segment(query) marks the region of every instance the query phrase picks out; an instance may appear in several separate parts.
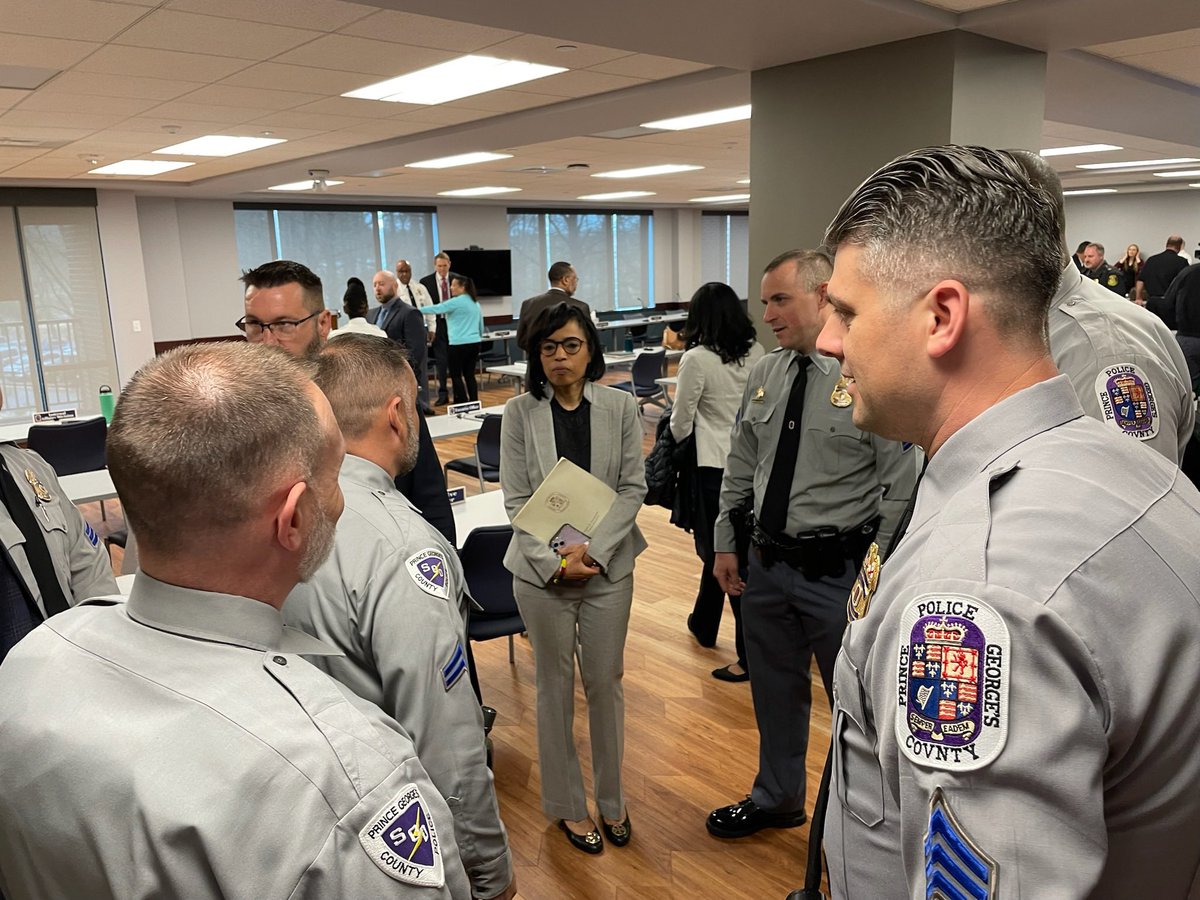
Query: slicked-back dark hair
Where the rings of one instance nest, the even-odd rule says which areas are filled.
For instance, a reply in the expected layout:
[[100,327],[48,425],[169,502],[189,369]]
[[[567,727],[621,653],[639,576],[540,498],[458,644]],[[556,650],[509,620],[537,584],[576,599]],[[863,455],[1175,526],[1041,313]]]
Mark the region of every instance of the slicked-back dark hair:
[[527,389],[542,399],[547,398],[546,386],[548,382],[539,348],[541,343],[558,330],[573,321],[579,325],[586,338],[589,361],[585,374],[586,379],[593,382],[599,380],[606,372],[603,350],[597,329],[591,319],[579,306],[563,302],[546,308],[535,318],[527,345]]
[[1001,334],[1047,343],[1047,311],[1061,274],[1062,254],[1056,198],[1034,180],[1011,153],[975,146],[946,145],[921,149],[896,158],[868,178],[847,200],[826,231],[825,245],[835,248],[848,244],[862,248],[859,273],[897,304],[910,302],[941,280],[954,279],[984,298],[987,316]]
[[557,261],[550,266],[548,273],[548,280],[551,285],[555,285],[561,283],[563,279],[569,275],[573,268],[571,263],[563,261]]
[[688,315],[681,333],[687,350],[700,345],[718,354],[725,365],[745,359],[755,341],[756,333],[753,325],[743,309],[735,291],[729,285],[719,282],[708,282],[699,287],[689,301]]
[[279,287],[296,282],[301,286],[304,306],[309,313],[316,313],[325,309],[322,281],[313,271],[303,264],[290,260],[276,260],[243,272],[240,279],[246,287],[254,287],[259,289]]

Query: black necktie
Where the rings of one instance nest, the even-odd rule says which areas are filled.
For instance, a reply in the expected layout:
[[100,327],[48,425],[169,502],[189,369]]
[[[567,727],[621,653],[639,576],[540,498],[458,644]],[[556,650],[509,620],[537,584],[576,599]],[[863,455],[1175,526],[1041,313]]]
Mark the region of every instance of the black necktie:
[[44,532],[6,465],[0,464],[0,494],[12,520],[22,533],[25,539],[24,548],[25,554],[36,580],[47,616],[66,610],[68,605],[59,583],[53,561],[46,543]]
[[807,369],[812,361],[806,356],[797,356],[799,364],[786,405],[779,438],[775,450],[775,456],[758,520],[760,527],[769,533],[777,536],[785,534],[788,510],[801,436],[804,395],[807,383]]
[[411,284],[406,286],[410,299],[411,304],[415,310],[418,306]]
[[912,495],[903,512],[883,557],[884,562],[891,556],[904,536],[913,516],[920,484],[928,465],[928,456],[923,463],[922,469],[914,486]]

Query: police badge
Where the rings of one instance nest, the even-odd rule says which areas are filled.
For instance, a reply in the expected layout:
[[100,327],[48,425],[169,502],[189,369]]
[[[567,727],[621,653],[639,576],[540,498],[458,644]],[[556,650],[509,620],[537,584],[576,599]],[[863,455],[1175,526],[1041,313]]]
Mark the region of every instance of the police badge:
[[40,481],[35,473],[30,468],[24,468],[24,476],[34,492],[38,503],[47,503],[51,502],[53,498],[49,491]]
[[1158,435],[1159,415],[1152,386],[1140,368],[1131,364],[1118,364],[1107,367],[1098,374],[1095,387],[1104,421],[1114,426],[1123,433],[1142,441],[1148,440]]
[[830,396],[830,401],[833,406],[839,408],[846,408],[852,405],[852,397],[848,391],[848,382],[845,376],[840,376]]
[[847,622],[856,621],[866,615],[874,592],[877,586],[881,566],[878,543],[871,542],[849,596],[847,607]]

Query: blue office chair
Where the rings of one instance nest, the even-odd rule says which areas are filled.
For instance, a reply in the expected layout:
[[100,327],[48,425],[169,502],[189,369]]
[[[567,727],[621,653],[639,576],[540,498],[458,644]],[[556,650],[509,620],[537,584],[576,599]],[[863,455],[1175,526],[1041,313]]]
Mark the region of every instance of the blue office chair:
[[471,641],[484,641],[506,636],[509,640],[509,662],[515,663],[513,636],[526,630],[513,594],[513,575],[503,566],[503,558],[514,533],[511,525],[480,526],[471,531],[461,548],[460,555],[469,593],[483,609],[472,611],[468,625],[468,635]]
[[666,362],[665,350],[642,352],[632,363],[631,381],[614,382],[611,387],[627,391],[633,394],[640,408],[644,408],[646,404],[652,403],[665,409],[667,405],[667,395],[663,386],[656,383],[656,379],[664,377]]
[[450,460],[445,466],[446,472],[453,471],[479,478],[481,492],[486,491],[486,483],[499,483],[501,426],[502,416],[495,414],[486,414],[477,437],[474,455]]

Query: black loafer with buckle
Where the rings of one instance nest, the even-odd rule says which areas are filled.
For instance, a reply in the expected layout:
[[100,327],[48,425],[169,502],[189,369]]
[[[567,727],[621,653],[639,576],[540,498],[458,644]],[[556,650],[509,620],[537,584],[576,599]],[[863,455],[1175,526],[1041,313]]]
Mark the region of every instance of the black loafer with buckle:
[[623,822],[615,825],[610,825],[607,820],[602,820],[602,826],[605,836],[614,846],[623,847],[628,844],[631,838],[632,830],[630,818],[628,812]]
[[577,849],[590,854],[600,854],[603,850],[603,841],[599,831],[593,829],[584,835],[577,834],[570,829],[564,820],[559,820],[558,826],[567,836],[571,844]]
[[706,826],[710,834],[723,838],[739,838],[748,836],[766,828],[790,828],[797,827],[805,823],[806,815],[803,810],[793,813],[775,813],[760,809],[748,796],[743,802],[714,810],[707,819]]

